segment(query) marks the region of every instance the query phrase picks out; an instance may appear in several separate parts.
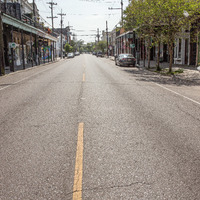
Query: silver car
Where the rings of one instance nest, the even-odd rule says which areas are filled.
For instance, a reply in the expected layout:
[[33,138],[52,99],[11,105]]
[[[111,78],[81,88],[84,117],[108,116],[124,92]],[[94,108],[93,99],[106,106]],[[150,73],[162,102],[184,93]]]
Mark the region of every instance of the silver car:
[[115,64],[121,66],[135,66],[136,59],[135,58],[132,54],[120,54],[116,57],[115,62]]
[[74,53],[68,53],[67,56],[67,58],[74,58]]

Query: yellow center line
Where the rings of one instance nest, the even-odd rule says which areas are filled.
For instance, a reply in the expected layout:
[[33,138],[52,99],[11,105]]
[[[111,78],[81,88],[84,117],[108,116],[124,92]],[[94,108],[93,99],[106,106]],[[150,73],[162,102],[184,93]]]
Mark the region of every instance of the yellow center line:
[[75,171],[74,178],[73,195],[73,200],[81,200],[82,198],[82,184],[83,166],[83,137],[84,123],[79,123],[78,134],[77,149],[76,156]]
[[85,82],[85,73],[83,73],[83,82]]

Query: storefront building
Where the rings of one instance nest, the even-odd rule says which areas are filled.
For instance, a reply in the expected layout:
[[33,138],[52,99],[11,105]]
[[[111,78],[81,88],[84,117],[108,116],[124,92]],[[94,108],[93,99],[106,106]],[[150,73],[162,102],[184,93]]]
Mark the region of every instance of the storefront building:
[[138,42],[136,38],[135,37],[135,32],[133,31],[124,32],[124,29],[121,29],[116,32],[116,53],[117,55],[125,53],[130,54],[131,54],[136,57],[136,53],[137,49],[139,52],[139,45],[137,44]]
[[56,42],[56,38],[52,36],[48,33],[36,27],[34,23],[31,22],[30,18],[23,16],[23,17],[17,12],[8,13],[1,4],[1,9],[2,29],[2,33],[0,33],[3,38],[3,45],[4,69],[9,71],[15,71],[20,69],[24,69],[28,67],[31,67],[35,65],[39,65],[46,62],[54,61],[56,58],[55,54]]

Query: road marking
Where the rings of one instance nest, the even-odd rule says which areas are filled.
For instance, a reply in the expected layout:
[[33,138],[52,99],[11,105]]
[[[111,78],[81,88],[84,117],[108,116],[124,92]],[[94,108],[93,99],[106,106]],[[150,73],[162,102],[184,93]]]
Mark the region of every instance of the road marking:
[[75,171],[74,178],[73,195],[73,200],[81,200],[82,198],[82,184],[83,166],[83,137],[84,123],[79,123],[78,134],[77,149],[76,156]]
[[173,93],[186,99],[193,102],[193,103],[197,103],[196,104],[200,105],[200,102],[198,102],[194,100],[179,93],[167,88],[168,87],[163,86],[159,84],[155,83],[156,85],[160,87]]
[[83,73],[83,82],[85,82],[85,73]]

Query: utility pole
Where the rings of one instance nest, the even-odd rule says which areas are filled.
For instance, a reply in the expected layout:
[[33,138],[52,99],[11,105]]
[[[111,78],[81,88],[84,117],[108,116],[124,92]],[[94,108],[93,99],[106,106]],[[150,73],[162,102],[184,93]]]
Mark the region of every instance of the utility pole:
[[123,28],[123,0],[121,0],[121,14],[122,26]]
[[33,0],[33,15],[34,25],[36,28],[36,15],[35,4],[35,0]]
[[99,40],[100,36],[99,33],[99,28],[97,30],[97,34],[98,42],[99,44]]
[[121,8],[114,8],[110,7],[107,9],[112,10],[121,10],[121,16],[122,26],[123,28],[123,0],[121,0]]
[[51,10],[51,17],[47,17],[47,18],[51,18],[52,22],[52,31],[54,28],[54,18],[59,18],[57,16],[53,16],[53,6],[58,4],[56,3],[54,3],[53,0],[50,1],[52,2],[48,2],[46,3],[51,5],[49,7]]
[[67,15],[62,13],[62,9],[61,8],[61,13],[57,14],[61,16],[61,60],[63,57],[63,49],[62,38],[62,34],[63,20],[63,16]]
[[108,24],[106,20],[106,29],[107,41],[107,58],[108,56]]
[[[38,48],[37,50],[38,46],[37,48],[38,39],[37,41],[37,36],[35,33],[34,39],[35,43],[34,41],[35,45],[34,43],[35,47],[35,59],[34,57],[35,61],[35,64],[38,65]],[[36,28],[36,13],[35,4],[35,0],[33,0],[33,15],[34,25]]]
[[7,0],[4,0],[4,5],[5,13],[7,13]]

